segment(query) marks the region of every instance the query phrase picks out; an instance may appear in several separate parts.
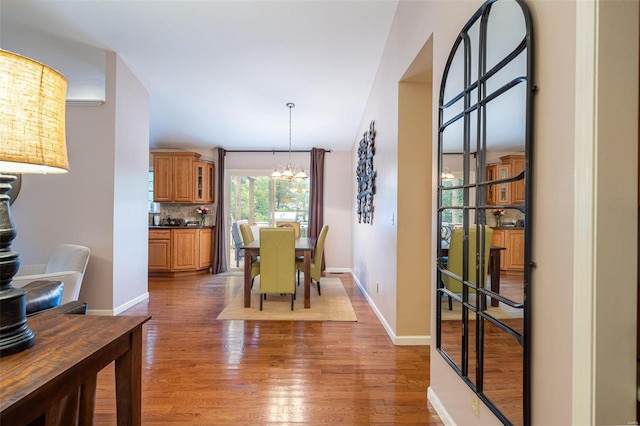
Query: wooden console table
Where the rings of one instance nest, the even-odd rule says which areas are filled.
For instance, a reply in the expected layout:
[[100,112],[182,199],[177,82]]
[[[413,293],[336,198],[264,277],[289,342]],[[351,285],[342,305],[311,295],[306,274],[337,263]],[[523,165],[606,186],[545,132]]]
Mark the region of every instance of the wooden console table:
[[[141,373],[142,351],[142,325],[152,317],[146,316],[99,316],[71,315],[42,313],[28,318],[28,324],[35,335],[35,345],[25,351],[0,358],[0,425],[25,425],[36,420],[38,424],[56,424],[57,405],[67,396],[84,386],[95,389],[96,374],[115,359],[117,414],[117,425],[141,425]],[[79,411],[80,425],[90,425],[93,421],[93,407],[96,394],[86,395],[81,394]]]

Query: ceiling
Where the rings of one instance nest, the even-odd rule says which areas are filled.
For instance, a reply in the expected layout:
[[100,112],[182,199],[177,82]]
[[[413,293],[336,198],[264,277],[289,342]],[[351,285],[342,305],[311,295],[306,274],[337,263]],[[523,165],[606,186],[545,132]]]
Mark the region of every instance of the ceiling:
[[[398,0],[258,1],[161,1],[155,0],[3,1],[0,5],[0,47],[35,58],[49,57],[69,80],[70,89],[92,91],[91,85],[103,85],[97,89],[104,94],[104,78],[81,70],[82,62],[77,57],[104,50],[115,51],[148,91],[150,106],[150,148],[205,148],[221,146],[227,149],[287,149],[289,142],[289,101],[297,105],[292,111],[292,150],[319,147],[336,150],[349,150],[359,137],[360,122],[371,120],[363,114],[394,16]],[[30,43],[29,52],[20,51],[24,41],[35,35],[44,41]]]

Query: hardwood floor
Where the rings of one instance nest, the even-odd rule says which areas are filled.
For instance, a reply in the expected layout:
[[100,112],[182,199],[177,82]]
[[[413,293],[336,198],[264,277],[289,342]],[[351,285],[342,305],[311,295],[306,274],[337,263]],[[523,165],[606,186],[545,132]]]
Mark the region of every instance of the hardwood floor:
[[[394,346],[349,274],[333,274],[342,280],[358,317],[358,322],[217,321],[216,317],[242,286],[242,275],[220,276],[206,274],[175,279],[149,278],[150,299],[126,311],[122,315],[151,315],[152,319],[143,328],[142,424],[146,425],[281,424],[385,424],[442,425],[441,421],[425,397],[429,382],[429,346]],[[114,368],[112,364],[99,374],[94,425],[116,425]]]

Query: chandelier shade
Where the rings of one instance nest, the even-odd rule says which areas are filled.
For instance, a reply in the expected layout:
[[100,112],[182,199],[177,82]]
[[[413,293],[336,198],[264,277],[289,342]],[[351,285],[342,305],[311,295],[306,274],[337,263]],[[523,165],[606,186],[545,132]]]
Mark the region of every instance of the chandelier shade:
[[445,167],[441,175],[442,182],[443,181],[451,181],[455,180],[455,176],[453,175],[448,167]]
[[298,165],[293,166],[291,162],[291,140],[292,130],[291,110],[295,107],[295,103],[287,103],[286,106],[289,110],[289,159],[287,165],[285,166],[278,165],[274,170],[271,175],[271,179],[284,180],[291,182],[293,180],[303,180],[309,177],[308,176],[302,167]]

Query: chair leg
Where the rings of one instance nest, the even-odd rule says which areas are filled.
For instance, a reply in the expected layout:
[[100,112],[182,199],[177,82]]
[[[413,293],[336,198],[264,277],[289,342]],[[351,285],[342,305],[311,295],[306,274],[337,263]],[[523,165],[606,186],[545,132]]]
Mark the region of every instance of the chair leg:
[[294,309],[294,302],[295,298],[295,294],[296,293],[292,294],[291,301],[291,311],[295,310]]
[[300,281],[300,270],[297,270],[297,284],[299,287]]
[[448,308],[451,312],[452,308],[452,300],[451,296],[448,295],[447,297],[448,299]]
[[321,290],[320,281],[317,281],[317,285],[318,293],[319,297],[321,294]]
[[260,296],[260,311],[264,310],[263,309],[263,298],[261,294]]
[[251,279],[251,290],[253,287],[254,281],[255,277]]

